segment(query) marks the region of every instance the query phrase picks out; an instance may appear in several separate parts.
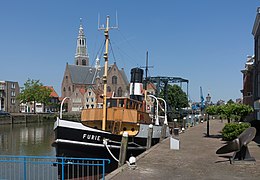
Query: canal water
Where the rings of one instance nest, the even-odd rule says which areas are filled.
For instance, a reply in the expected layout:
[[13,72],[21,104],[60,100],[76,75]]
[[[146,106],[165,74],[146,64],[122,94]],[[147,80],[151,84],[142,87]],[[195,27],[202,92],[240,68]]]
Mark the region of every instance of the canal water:
[[4,125],[0,125],[0,155],[9,155],[30,156],[56,156],[55,148],[51,146],[54,140],[54,132],[53,130],[54,122],[48,122],[46,123],[36,123],[22,124]]

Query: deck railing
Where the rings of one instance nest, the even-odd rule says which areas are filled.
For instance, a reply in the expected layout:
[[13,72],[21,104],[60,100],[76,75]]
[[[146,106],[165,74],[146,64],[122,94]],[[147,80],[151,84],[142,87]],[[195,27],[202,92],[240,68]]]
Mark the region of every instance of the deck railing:
[[0,156],[0,179],[11,180],[53,180],[62,179],[60,180],[69,179],[105,179],[105,169],[106,165],[110,163],[110,160],[106,159],[84,158],[76,158],[60,157],[38,156]]

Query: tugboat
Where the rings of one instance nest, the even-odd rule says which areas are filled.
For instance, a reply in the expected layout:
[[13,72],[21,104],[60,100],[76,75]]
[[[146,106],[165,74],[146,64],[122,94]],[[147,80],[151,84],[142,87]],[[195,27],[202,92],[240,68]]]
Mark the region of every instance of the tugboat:
[[149,125],[153,124],[152,146],[159,142],[161,133],[162,126],[164,122],[160,124],[158,117],[155,123],[146,111],[146,99],[143,87],[143,70],[139,68],[134,68],[131,70],[130,93],[130,97],[107,97],[107,81],[108,59],[109,29],[109,17],[108,15],[106,26],[104,33],[106,41],[106,50],[104,54],[105,68],[103,79],[104,85],[104,89],[102,97],[103,99],[103,104],[102,108],[98,108],[82,109],[81,122],[77,122],[58,118],[54,125],[56,154],[58,156],[93,158],[107,158],[111,160],[111,162],[105,172],[109,172],[117,168],[117,163],[116,159],[118,159],[121,144],[122,134],[127,131],[128,135],[127,159],[131,156],[137,156],[146,150],[147,137]]

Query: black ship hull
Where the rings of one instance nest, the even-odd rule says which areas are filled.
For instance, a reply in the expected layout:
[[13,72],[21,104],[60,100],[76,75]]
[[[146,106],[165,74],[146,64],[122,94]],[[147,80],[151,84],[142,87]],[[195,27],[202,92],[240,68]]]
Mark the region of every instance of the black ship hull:
[[[58,119],[55,123],[54,132],[55,130],[55,140],[54,144],[56,149],[56,156],[84,158],[95,158],[110,159],[110,164],[106,165],[106,173],[110,172],[117,168],[118,163],[112,156],[118,159],[120,150],[122,136],[114,134],[82,125],[82,123],[78,122],[73,122],[65,120],[60,120]],[[128,136],[128,146],[126,158],[128,160],[131,155],[137,156],[146,150],[147,136],[149,125],[140,125],[140,132],[135,136]],[[154,145],[159,142],[161,131],[161,126],[154,126],[154,130],[153,134],[152,145]],[[105,140],[107,142],[107,146],[103,144]]]

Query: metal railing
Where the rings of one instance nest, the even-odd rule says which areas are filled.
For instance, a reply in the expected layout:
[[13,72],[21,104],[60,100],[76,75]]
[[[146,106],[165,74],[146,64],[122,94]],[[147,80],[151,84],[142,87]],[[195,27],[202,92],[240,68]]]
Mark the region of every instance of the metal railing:
[[0,179],[3,180],[47,180],[45,179],[52,180],[62,179],[60,180],[69,179],[105,179],[105,169],[106,165],[110,163],[109,159],[82,158],[55,157],[42,156],[0,156]]

